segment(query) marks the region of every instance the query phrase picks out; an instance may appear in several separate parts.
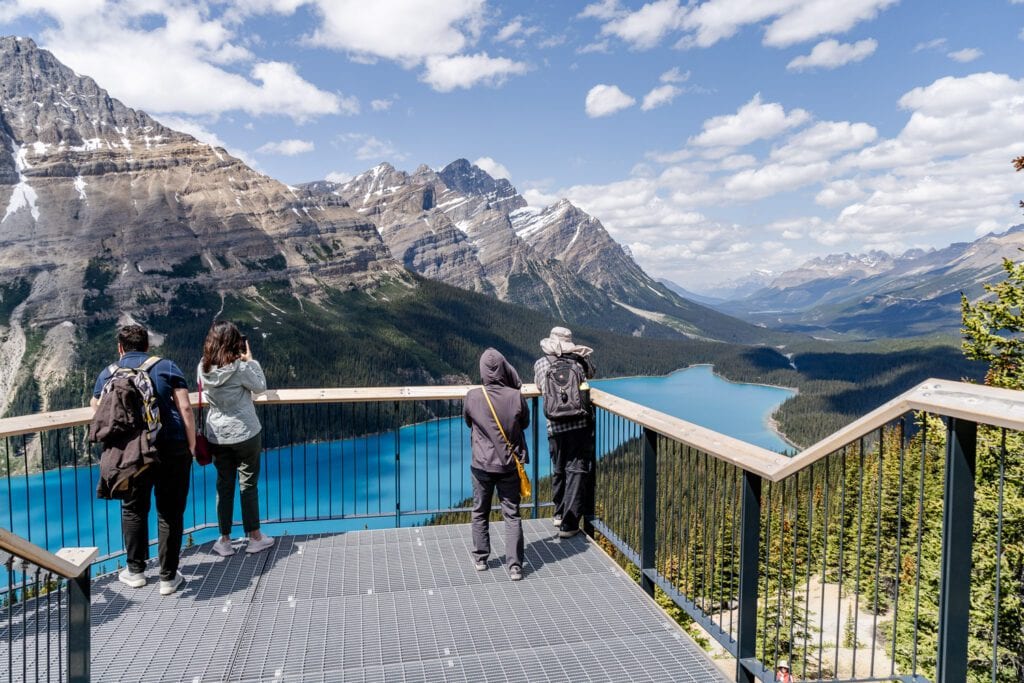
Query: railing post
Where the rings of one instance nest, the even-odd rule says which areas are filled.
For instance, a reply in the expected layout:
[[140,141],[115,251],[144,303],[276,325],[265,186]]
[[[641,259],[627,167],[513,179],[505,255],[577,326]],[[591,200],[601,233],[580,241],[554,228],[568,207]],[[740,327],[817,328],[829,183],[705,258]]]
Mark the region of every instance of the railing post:
[[396,417],[399,416],[398,423],[395,428],[395,453],[394,457],[395,469],[395,528],[400,528],[401,524],[401,464],[400,460],[401,450],[401,430],[400,403],[396,401],[395,406]]
[[91,625],[90,604],[91,568],[86,567],[82,574],[67,581],[68,593],[68,676],[70,683],[87,683],[90,678],[90,631]]
[[644,426],[643,431],[643,441],[641,483],[641,527],[640,550],[640,586],[653,599],[655,586],[647,572],[656,570],[656,506],[657,480],[657,433]]
[[972,556],[977,430],[977,423],[949,417],[946,451],[946,472],[944,489],[941,570],[939,602],[938,644],[936,675],[938,683],[952,683],[966,680]]
[[746,665],[745,660],[756,658],[757,616],[759,569],[759,555],[761,512],[761,476],[743,470],[742,479],[740,537],[739,577],[737,644],[737,667],[736,680],[743,683],[752,683],[756,680],[754,672]]
[[539,515],[539,425],[538,421],[539,417],[539,397],[533,397],[531,403],[532,417],[531,424],[533,429],[532,440],[532,451],[533,455],[532,462],[533,495],[532,510],[532,519],[538,519]]

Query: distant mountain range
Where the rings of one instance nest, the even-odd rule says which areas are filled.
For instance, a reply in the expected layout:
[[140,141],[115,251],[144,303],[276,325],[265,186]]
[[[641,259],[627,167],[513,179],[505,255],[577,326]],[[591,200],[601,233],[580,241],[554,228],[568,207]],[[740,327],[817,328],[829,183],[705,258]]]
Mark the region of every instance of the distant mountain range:
[[765,340],[765,331],[683,298],[645,273],[622,246],[613,240],[600,222],[565,199],[545,208],[531,208],[506,179],[496,179],[462,158],[437,171],[422,165],[410,174],[383,163],[343,184],[318,181],[301,186],[310,195],[340,198],[374,224],[391,253],[409,270],[441,282],[546,312],[555,318],[634,335],[691,337],[743,342]]
[[720,310],[752,322],[780,329],[815,334],[829,331],[869,337],[904,337],[938,333],[959,333],[961,291],[973,300],[985,295],[983,285],[1002,279],[1002,258],[1020,261],[1024,247],[1024,225],[1019,225],[1002,234],[985,236],[973,242],[956,243],[944,248],[927,251],[915,249],[896,257],[878,251],[858,255],[842,254],[813,259],[796,269],[781,274],[766,286],[744,297],[711,304]]
[[[649,278],[596,220],[565,201],[541,210],[530,210],[512,186],[461,159],[436,172],[424,166],[409,175],[383,164],[342,186],[322,182],[293,188],[254,170],[225,152],[174,130],[112,98],[90,78],[78,75],[26,38],[0,38],[0,413],[79,404],[94,369],[113,353],[112,333],[118,322],[142,319],[166,334],[164,352],[196,355],[209,322],[217,315],[235,316],[260,333],[259,345],[276,353],[267,365],[278,378],[308,386],[324,381],[434,381],[473,369],[478,348],[529,333],[532,339],[555,320],[634,335],[756,342],[771,335],[764,330],[686,300]],[[457,295],[444,286],[424,286],[421,275],[467,290]],[[514,307],[494,304],[494,298],[535,309],[529,315]]]

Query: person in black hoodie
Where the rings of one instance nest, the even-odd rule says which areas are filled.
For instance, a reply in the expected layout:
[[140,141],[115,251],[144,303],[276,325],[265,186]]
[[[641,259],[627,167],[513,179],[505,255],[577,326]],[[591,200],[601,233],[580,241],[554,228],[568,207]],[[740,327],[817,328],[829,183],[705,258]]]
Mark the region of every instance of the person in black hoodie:
[[464,404],[464,418],[471,431],[472,460],[471,469],[474,499],[472,515],[473,558],[477,571],[485,570],[490,552],[489,517],[493,492],[497,490],[506,529],[506,563],[511,581],[521,580],[524,543],[519,507],[520,501],[519,478],[513,456],[525,464],[529,460],[524,430],[529,426],[529,410],[520,390],[522,384],[517,372],[497,350],[488,347],[482,354],[479,365],[483,387],[468,391]]

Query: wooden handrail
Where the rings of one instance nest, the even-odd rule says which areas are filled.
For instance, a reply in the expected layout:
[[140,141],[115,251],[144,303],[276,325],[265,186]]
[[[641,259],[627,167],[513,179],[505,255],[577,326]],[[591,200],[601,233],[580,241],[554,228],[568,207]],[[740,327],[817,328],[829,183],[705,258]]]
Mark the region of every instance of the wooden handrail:
[[[595,405],[651,429],[657,433],[699,449],[771,481],[779,481],[910,411],[923,411],[1016,430],[1024,431],[1024,392],[946,380],[930,379],[916,386],[791,458],[671,416],[595,388],[590,391]],[[460,400],[476,385],[369,387],[271,390],[255,398],[258,404],[344,403],[390,401]],[[0,438],[88,424],[93,413],[90,408],[82,408],[55,412],[0,419]],[[527,384],[522,389],[524,397],[540,396],[535,384]],[[192,404],[196,404],[197,394],[191,394]]]
[[95,547],[75,548],[64,548],[54,554],[20,537],[5,529],[0,528],[0,550],[15,556],[43,569],[68,579],[77,578],[88,568],[99,553],[99,548]]

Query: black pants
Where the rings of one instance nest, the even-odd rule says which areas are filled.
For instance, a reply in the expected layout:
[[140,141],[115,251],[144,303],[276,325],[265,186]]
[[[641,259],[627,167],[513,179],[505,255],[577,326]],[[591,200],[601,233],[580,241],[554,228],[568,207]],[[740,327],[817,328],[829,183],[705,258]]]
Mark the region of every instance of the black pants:
[[183,520],[189,488],[192,457],[188,450],[186,442],[173,442],[158,446],[160,462],[151,466],[137,482],[131,497],[122,501],[121,517],[128,569],[135,573],[143,573],[149,556],[148,520],[152,497],[155,492],[158,521],[158,549],[161,579],[170,581],[175,577],[179,563],[183,532]]
[[235,444],[211,444],[214,465],[217,470],[217,480],[216,484],[218,525],[221,535],[230,536],[233,522],[235,481],[237,476],[239,487],[241,512],[244,532],[248,534],[260,528],[258,493],[258,479],[260,470],[261,444],[262,432],[245,441]]
[[490,554],[489,519],[493,494],[497,491],[505,523],[506,566],[510,569],[514,567],[522,567],[522,560],[524,552],[524,540],[519,509],[521,499],[519,477],[516,471],[509,473],[493,473],[475,468],[471,468],[474,499],[471,517],[472,522],[473,556],[476,561],[486,561]]
[[592,429],[582,428],[549,436],[549,450],[552,460],[552,480],[553,500],[556,516],[562,519],[561,529],[570,530],[579,528],[580,520],[594,515],[596,476],[596,460],[594,450],[594,438]]

